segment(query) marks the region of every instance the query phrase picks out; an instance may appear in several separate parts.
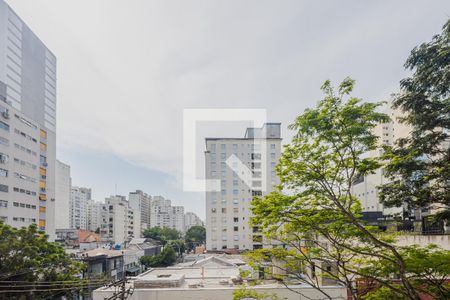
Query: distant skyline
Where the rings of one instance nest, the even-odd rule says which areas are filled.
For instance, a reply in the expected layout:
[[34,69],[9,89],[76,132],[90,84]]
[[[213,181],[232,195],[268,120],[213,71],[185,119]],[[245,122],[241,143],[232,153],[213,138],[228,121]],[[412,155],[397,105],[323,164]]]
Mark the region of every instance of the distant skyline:
[[[138,188],[152,195],[161,195],[205,219],[203,193],[186,193],[181,190],[182,154],[182,116],[184,108],[266,108],[269,121],[282,122],[284,142],[288,142],[290,136],[286,128],[296,116],[322,98],[319,87],[328,78],[336,85],[348,75],[357,81],[354,95],[369,101],[388,100],[391,94],[398,91],[399,81],[408,74],[402,66],[413,47],[429,40],[439,32],[450,15],[450,1],[282,1],[125,1],[103,0],[94,1],[28,0],[5,0],[57,57],[57,158],[71,166],[73,185],[90,187],[97,202],[115,193],[123,195]],[[205,136],[243,136],[246,124],[215,123],[201,125],[198,132],[199,158],[203,157]],[[203,173],[200,165],[199,176]]]

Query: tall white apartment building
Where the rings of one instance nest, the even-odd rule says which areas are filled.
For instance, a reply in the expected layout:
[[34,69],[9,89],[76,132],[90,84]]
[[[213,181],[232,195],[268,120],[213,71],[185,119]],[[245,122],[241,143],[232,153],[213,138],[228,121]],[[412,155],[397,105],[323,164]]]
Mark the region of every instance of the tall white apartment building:
[[184,227],[184,206],[172,206],[171,201],[161,196],[153,196],[151,200],[150,211],[150,227],[168,227],[183,232],[185,228]]
[[56,174],[55,179],[56,185],[55,200],[55,204],[57,208],[57,212],[55,215],[55,229],[71,229],[70,225],[71,197],[71,183],[70,166],[58,160],[56,162]]
[[206,220],[207,250],[231,249],[232,248],[241,250],[262,248],[262,238],[256,229],[250,227],[249,222],[251,217],[250,202],[253,196],[260,196],[269,193],[279,181],[274,170],[280,156],[281,140],[281,123],[265,123],[262,128],[247,128],[244,138],[206,138],[205,164],[207,184],[206,201]]
[[171,200],[166,199],[161,196],[153,196],[151,201],[150,210],[150,227],[171,227],[171,223],[169,211],[171,210]]
[[150,208],[151,196],[145,193],[140,190],[136,190],[135,192],[130,192],[129,195],[129,204],[132,209],[140,211],[141,226],[141,230],[144,230],[150,227]]
[[97,202],[93,200],[89,200],[87,203],[87,230],[94,231],[100,230],[102,217],[101,215],[102,207],[103,203]]
[[[370,174],[366,176],[357,178],[354,183],[352,192],[361,202],[363,213],[363,218],[369,221],[375,221],[385,219],[391,219],[394,215],[402,212],[403,208],[385,208],[379,199],[377,187],[390,181],[384,176],[384,171],[382,168],[377,170],[374,174]],[[393,145],[398,138],[403,138],[409,135],[411,128],[407,125],[400,123],[398,119],[401,115],[399,111],[391,109],[389,104],[383,108],[384,112],[391,118],[391,122],[380,124],[374,129],[374,134],[378,136],[380,145]],[[369,152],[367,156],[378,157],[382,154],[380,149]]]
[[203,222],[202,221],[195,213],[191,212],[186,212],[184,218],[185,216],[185,231],[188,231],[191,227],[196,226],[203,226]]
[[175,229],[181,232],[184,232],[185,228],[185,220],[184,207],[182,206],[172,206],[170,214],[171,214],[171,228]]
[[138,238],[141,236],[140,219],[140,212],[131,208],[125,196],[116,195],[106,198],[101,210],[102,222],[100,228],[100,232],[104,240],[112,241],[117,244],[122,244],[129,241],[133,238]]
[[56,58],[44,44],[4,1],[0,0],[0,219],[11,226],[18,227],[27,226],[33,223],[48,234],[51,241],[55,239],[55,186],[56,142]]
[[92,200],[91,197],[91,188],[79,187],[74,186],[71,190],[71,197],[70,220],[70,224],[71,228],[76,229],[81,229],[88,230],[88,202]]

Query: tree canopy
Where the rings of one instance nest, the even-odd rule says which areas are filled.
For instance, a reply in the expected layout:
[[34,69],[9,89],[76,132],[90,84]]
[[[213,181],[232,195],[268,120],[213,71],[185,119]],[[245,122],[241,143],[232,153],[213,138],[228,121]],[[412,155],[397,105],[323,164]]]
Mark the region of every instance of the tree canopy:
[[[85,286],[78,276],[84,268],[84,264],[72,260],[62,247],[56,243],[48,242],[47,238],[43,232],[39,232],[36,225],[32,225],[18,229],[12,227],[0,222],[0,281],[5,282],[11,282],[7,286],[12,289],[20,283],[21,289],[30,289],[34,288],[42,291],[33,293],[33,299],[48,299],[55,293],[48,291],[50,286],[59,289],[58,295],[62,295],[78,285],[81,287]],[[18,293],[4,294],[9,299],[13,299],[20,296],[19,292]],[[40,283],[48,283],[43,288]]]
[[430,42],[421,44],[413,49],[405,64],[405,68],[413,72],[411,77],[406,78],[401,81],[401,92],[394,98],[393,107],[403,112],[405,116],[400,120],[412,128],[410,136],[398,140],[395,146],[391,148],[387,147],[385,158],[390,162],[385,168],[385,175],[392,180],[381,187],[381,200],[388,206],[402,206],[406,203],[411,209],[420,208],[444,208],[440,215],[450,220],[450,212],[448,208],[450,204],[450,19],[445,25],[441,34],[434,36]]
[[185,237],[185,241],[187,245],[187,248],[190,250],[194,249],[195,247],[204,244],[206,241],[206,231],[205,227],[201,226],[193,226],[186,232]]
[[140,258],[141,263],[147,267],[165,267],[170,266],[174,263],[176,262],[176,253],[174,249],[170,246],[168,245],[166,246],[165,246],[161,253],[155,256],[144,256]]
[[[279,272],[272,275],[287,283],[293,278],[301,282],[306,282],[322,293],[325,298],[332,299],[321,287],[324,281],[329,280],[343,284],[351,291],[355,299],[361,299],[383,291],[391,298],[419,300],[419,293],[426,293],[437,298],[449,297],[450,289],[443,279],[449,277],[449,267],[440,268],[450,252],[438,248],[400,247],[396,246],[395,234],[380,231],[377,227],[367,226],[361,219],[361,203],[353,193],[353,184],[358,177],[370,174],[382,166],[382,158],[366,153],[378,153],[378,139],[373,129],[378,125],[389,121],[389,117],[377,111],[381,103],[368,103],[350,96],[355,81],[347,78],[339,86],[336,92],[327,80],[322,87],[325,97],[315,108],[307,110],[296,118],[294,123],[288,127],[296,133],[290,144],[286,145],[277,166],[280,183],[278,188],[263,198],[255,197],[252,201],[253,225],[258,226],[265,238],[265,242],[274,246],[253,251],[248,258],[257,266],[270,266]],[[373,289],[366,291],[355,291],[354,283],[358,279]],[[425,281],[431,269],[432,278]]]
[[181,237],[181,233],[175,229],[174,229],[167,227],[151,227],[153,228],[146,229],[143,233],[144,237],[149,238],[160,241],[164,246],[169,240],[179,240]]

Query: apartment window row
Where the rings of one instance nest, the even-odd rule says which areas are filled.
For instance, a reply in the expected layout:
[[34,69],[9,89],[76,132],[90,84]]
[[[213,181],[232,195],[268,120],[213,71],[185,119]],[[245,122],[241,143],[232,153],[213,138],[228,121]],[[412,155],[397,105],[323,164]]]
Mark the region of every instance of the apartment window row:
[[19,164],[23,166],[25,166],[34,170],[37,169],[37,166],[33,164],[22,160],[17,158],[14,158],[14,162],[17,164]]
[[15,114],[15,117],[24,124],[30,127],[30,128],[37,129],[37,126],[32,123],[24,118],[19,116],[20,115]]
[[35,183],[36,181],[36,179],[30,176],[29,176],[15,172],[14,171],[14,176],[17,178],[27,181]]
[[13,221],[20,222],[30,222],[35,223],[36,221],[36,219],[34,218],[29,218],[17,217],[13,217]]
[[34,151],[30,149],[16,143],[14,145],[16,149],[18,149],[33,156],[37,156],[37,153]]
[[30,209],[34,209],[34,210],[36,209],[36,205],[32,205],[20,202],[13,202],[13,206],[16,207],[26,208]]
[[32,136],[29,135],[24,132],[20,131],[19,129],[15,128],[14,131],[16,134],[20,135],[28,140],[32,141],[36,143],[37,143],[37,139],[32,137]]
[[25,194],[29,195],[36,196],[36,192],[20,188],[16,187],[13,187],[13,191],[16,192]]

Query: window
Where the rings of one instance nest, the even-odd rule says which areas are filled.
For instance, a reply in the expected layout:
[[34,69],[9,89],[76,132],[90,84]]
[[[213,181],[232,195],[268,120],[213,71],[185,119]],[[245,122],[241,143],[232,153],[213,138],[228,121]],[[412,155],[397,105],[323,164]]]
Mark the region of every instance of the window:
[[0,200],[0,207],[8,207],[8,201],[4,200]]
[[226,177],[226,172],[227,171],[223,170],[221,172],[221,177]]
[[226,189],[222,189],[221,191],[221,195],[226,195]]
[[238,180],[233,180],[233,185],[236,186],[238,185]]
[[221,144],[220,147],[221,145],[221,150],[224,150],[222,151],[226,150],[226,144]]
[[276,156],[275,153],[271,153],[270,156],[271,159],[274,160],[275,160]]
[[226,208],[222,208],[221,211],[222,213],[226,213]]
[[270,149],[276,149],[275,144],[271,144],[270,147]]
[[226,180],[222,179],[221,182],[221,187],[225,188],[226,186]]
[[216,163],[215,162],[211,162],[211,169],[216,169]]
[[252,196],[262,196],[262,191],[258,191],[252,190]]
[[233,229],[234,227],[234,232],[237,232],[238,230],[238,226],[234,226]]
[[0,144],[7,146],[9,145],[9,140],[5,138],[1,137],[0,138]]
[[275,162],[271,162],[271,168],[274,169],[275,169],[276,165],[276,163]]
[[2,169],[0,167],[0,177],[8,177],[8,170]]
[[238,145],[237,144],[233,144],[232,147],[233,151],[237,151],[238,147]]
[[260,160],[261,158],[261,154],[259,153],[252,153],[251,155],[251,159],[253,160],[257,159],[255,160]]
[[236,199],[233,199],[233,204],[238,204],[239,203],[238,199],[234,198]]
[[8,192],[8,186],[3,184],[0,184],[0,191],[3,192]]
[[238,195],[239,191],[240,190],[234,189],[233,191],[233,195]]
[[1,121],[0,122],[0,128],[6,131],[9,131],[9,126],[8,124]]
[[238,217],[234,217],[236,218],[233,218],[233,220],[236,224],[239,220]]
[[226,158],[226,153],[221,153],[221,160],[225,160]]
[[211,144],[210,147],[210,151],[212,152],[216,152],[216,144]]
[[225,162],[221,162],[221,169],[226,169],[226,163]]
[[211,171],[211,177],[216,177],[216,171]]
[[276,171],[271,171],[271,176],[274,177],[276,176]]
[[237,207],[233,208],[233,212],[235,213],[239,213],[239,208],[235,208]]
[[216,213],[216,208],[212,208],[211,211],[212,213]]
[[211,160],[216,160],[216,154],[214,153],[212,153],[210,157],[211,157]]

